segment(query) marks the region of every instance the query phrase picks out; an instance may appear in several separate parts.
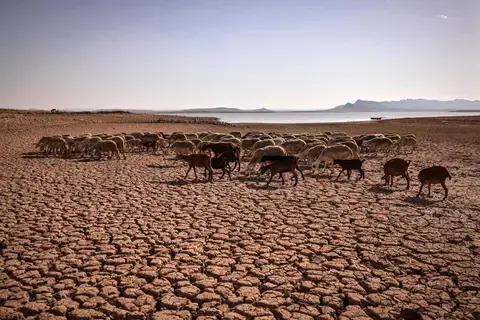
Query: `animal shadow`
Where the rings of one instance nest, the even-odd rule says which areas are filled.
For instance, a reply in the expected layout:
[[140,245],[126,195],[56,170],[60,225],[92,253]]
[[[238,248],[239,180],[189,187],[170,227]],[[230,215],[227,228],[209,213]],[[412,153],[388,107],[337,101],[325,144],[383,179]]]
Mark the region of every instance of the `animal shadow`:
[[200,184],[209,183],[209,181],[200,179],[195,181],[196,180],[189,180],[177,179],[179,180],[163,181],[159,181],[158,184],[163,184],[175,186],[183,186],[191,184]]
[[243,177],[239,177],[233,178],[243,182],[266,182],[266,181],[265,177],[260,176],[241,176]]
[[83,163],[87,162],[91,162],[106,161],[105,159],[100,159],[100,160],[97,158],[81,158],[83,159],[78,159],[74,162],[83,162]]
[[322,173],[320,174],[312,174],[312,178],[313,177],[318,180],[321,179],[331,180],[334,179],[333,175]]
[[386,186],[380,185],[375,185],[371,187],[368,190],[371,192],[379,194],[391,194],[395,192],[396,191],[391,189],[384,187]]
[[41,159],[50,158],[50,156],[49,155],[45,153],[33,152],[29,152],[25,153],[22,153],[22,158],[27,159]]
[[442,200],[431,200],[426,198],[420,197],[407,196],[403,201],[411,204],[425,206],[431,205],[435,203],[435,202],[439,202]]
[[170,168],[177,167],[171,164],[167,164],[163,165],[159,164],[150,164],[145,166],[148,166],[146,167],[152,168],[156,168],[161,169],[166,168]]

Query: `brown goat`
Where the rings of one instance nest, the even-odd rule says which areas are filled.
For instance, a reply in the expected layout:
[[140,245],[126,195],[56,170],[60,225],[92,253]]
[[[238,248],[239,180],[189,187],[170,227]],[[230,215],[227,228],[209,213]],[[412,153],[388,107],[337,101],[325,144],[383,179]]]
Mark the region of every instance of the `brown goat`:
[[403,159],[399,158],[395,158],[386,162],[384,166],[384,175],[381,180],[385,180],[385,184],[386,186],[390,180],[390,187],[394,186],[393,185],[393,178],[396,176],[400,176],[404,177],[407,181],[407,185],[406,190],[408,190],[410,185],[410,181],[408,173],[408,168],[411,161],[407,161]]
[[273,177],[278,173],[282,180],[282,185],[284,185],[285,181],[283,177],[283,172],[291,172],[295,180],[294,186],[296,186],[298,182],[298,176],[296,172],[298,165],[298,158],[294,157],[295,158],[287,158],[283,160],[279,160],[275,161],[268,165],[264,166],[260,168],[260,174],[264,174],[266,171],[270,171],[270,178],[265,187],[267,189]]
[[212,182],[213,176],[213,171],[211,165],[211,159],[209,155],[201,153],[202,154],[197,154],[183,155],[181,154],[177,155],[177,159],[180,159],[185,161],[188,163],[189,167],[187,171],[184,179],[186,179],[191,169],[193,168],[195,176],[194,182],[195,180],[196,182],[197,178],[196,167],[202,167],[206,169],[208,171],[209,175],[208,181]]
[[427,183],[428,185],[428,196],[432,195],[431,194],[431,184],[441,184],[445,192],[443,200],[447,199],[448,193],[448,189],[445,184],[447,178],[452,179],[448,171],[445,167],[439,166],[433,166],[428,168],[420,170],[418,177],[421,183],[419,191],[416,197],[419,197],[422,191],[424,184]]

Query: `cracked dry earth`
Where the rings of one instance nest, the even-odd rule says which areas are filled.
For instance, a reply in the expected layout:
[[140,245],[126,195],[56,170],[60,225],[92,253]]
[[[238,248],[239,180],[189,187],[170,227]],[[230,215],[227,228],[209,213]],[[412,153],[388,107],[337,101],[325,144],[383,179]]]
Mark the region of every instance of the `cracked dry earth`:
[[[466,128],[464,140],[461,134],[440,137],[433,148],[426,139],[435,134],[426,132],[417,152],[406,157],[413,160],[410,170],[412,189],[405,192],[405,182],[397,179],[394,188],[379,186],[383,157],[367,159],[365,182],[330,181],[330,174],[309,175],[294,188],[288,178],[284,188],[276,180],[268,190],[262,190],[265,179],[247,178],[235,171],[232,182],[216,180],[210,183],[183,181],[186,166],[155,155],[127,154],[127,160],[81,162],[56,158],[23,159],[20,154],[33,150],[33,144],[44,134],[133,131],[153,129],[151,124],[50,123],[43,125],[21,122],[4,125],[0,136],[1,200],[0,240],[4,242],[0,261],[0,319],[303,319],[480,319],[480,235],[479,166],[477,141]],[[414,198],[419,185],[416,176],[421,168],[433,163],[447,165],[454,178],[448,182],[450,197],[442,202],[442,189],[435,185],[433,198]],[[381,132],[376,127],[360,128],[353,125],[341,130],[365,130]],[[193,126],[179,129],[193,131]],[[179,128],[166,127],[169,132]]]

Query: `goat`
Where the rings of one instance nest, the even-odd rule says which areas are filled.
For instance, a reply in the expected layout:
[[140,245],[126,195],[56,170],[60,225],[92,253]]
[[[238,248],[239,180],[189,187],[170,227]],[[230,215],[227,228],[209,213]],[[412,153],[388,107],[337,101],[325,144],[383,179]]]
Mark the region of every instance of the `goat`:
[[196,167],[201,167],[205,168],[208,172],[209,173],[209,177],[208,181],[212,182],[213,176],[213,172],[211,164],[211,159],[209,155],[202,153],[198,154],[193,154],[187,155],[179,154],[175,157],[178,159],[186,161],[188,163],[189,167],[187,171],[184,179],[186,179],[191,169],[193,168],[195,176],[195,177],[194,181],[198,180],[197,179]]
[[298,185],[298,177],[296,171],[298,167],[298,158],[287,158],[275,161],[268,165],[264,166],[260,168],[260,174],[264,174],[266,171],[270,171],[271,175],[265,187],[267,189],[271,181],[278,172],[282,181],[282,185],[284,185],[285,181],[283,177],[283,173],[287,172],[291,172],[293,174],[295,181],[294,186]]
[[358,159],[335,159],[334,161],[334,165],[336,164],[341,165],[342,169],[339,174],[335,180],[337,180],[344,171],[347,170],[347,175],[349,181],[351,174],[351,170],[358,170],[360,174],[360,176],[357,181],[365,178],[364,170],[362,168],[363,163],[365,159],[362,160]]
[[443,200],[447,199],[448,193],[448,189],[445,184],[447,178],[452,179],[448,171],[445,167],[439,166],[434,166],[428,168],[422,169],[419,173],[418,177],[421,183],[421,185],[417,197],[419,197],[422,191],[424,184],[427,183],[428,185],[428,193],[427,197],[431,195],[431,184],[441,184],[445,192]]
[[394,186],[393,185],[393,176],[400,176],[404,177],[407,181],[407,185],[406,190],[408,190],[410,185],[410,181],[408,173],[408,168],[411,161],[407,161],[403,159],[399,158],[395,158],[386,162],[384,166],[384,176],[381,178],[385,180],[385,184],[386,186],[390,180],[390,187]]

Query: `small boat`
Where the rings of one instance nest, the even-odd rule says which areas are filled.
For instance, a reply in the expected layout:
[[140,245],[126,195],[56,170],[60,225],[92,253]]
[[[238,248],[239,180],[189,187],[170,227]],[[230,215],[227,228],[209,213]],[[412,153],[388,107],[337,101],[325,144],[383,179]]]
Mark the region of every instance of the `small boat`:
[[381,117],[371,117],[371,120],[380,120],[383,118]]

